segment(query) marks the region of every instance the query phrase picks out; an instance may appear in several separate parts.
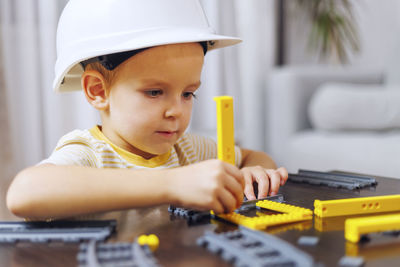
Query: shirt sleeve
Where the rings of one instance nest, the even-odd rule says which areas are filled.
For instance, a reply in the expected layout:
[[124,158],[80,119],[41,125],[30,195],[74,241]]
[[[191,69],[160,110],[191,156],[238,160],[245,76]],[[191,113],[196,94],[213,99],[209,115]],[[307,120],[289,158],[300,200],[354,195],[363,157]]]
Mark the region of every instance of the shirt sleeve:
[[[211,138],[209,138],[193,134],[188,134],[188,139],[189,137],[192,141],[194,150],[198,157],[199,161],[202,161],[210,159],[216,159],[218,154],[217,143]],[[240,148],[241,147],[235,146],[235,166],[240,167],[242,163],[242,156]]]
[[80,144],[68,144],[58,148],[56,148],[50,156],[50,157],[40,162],[39,165],[48,163],[58,165],[73,165],[93,167],[99,167],[98,161],[95,152],[88,146]]

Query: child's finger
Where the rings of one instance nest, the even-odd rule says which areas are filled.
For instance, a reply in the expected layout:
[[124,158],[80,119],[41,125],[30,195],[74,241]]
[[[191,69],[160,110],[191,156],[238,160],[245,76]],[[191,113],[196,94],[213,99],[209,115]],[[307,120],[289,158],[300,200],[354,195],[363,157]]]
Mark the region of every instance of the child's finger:
[[243,174],[245,182],[245,184],[244,193],[248,200],[255,200],[256,198],[255,193],[254,195],[253,181],[252,176],[250,172],[244,172]]
[[225,170],[241,184],[242,188],[242,191],[245,186],[245,182],[243,177],[243,173],[240,170],[240,169],[233,165],[228,163],[225,163],[224,168],[225,166]]
[[286,168],[282,167],[278,168],[277,170],[279,173],[281,177],[280,182],[280,184],[281,186],[285,184],[288,178],[288,170],[287,172]]
[[225,180],[225,189],[229,191],[235,198],[236,199],[236,203],[235,208],[238,208],[241,204],[243,201],[243,190],[242,186],[234,177],[228,176],[228,179]]
[[267,174],[263,169],[262,172],[254,172],[253,174],[256,178],[256,180],[258,184],[258,195],[257,197],[258,199],[267,197],[268,195],[269,190],[270,186],[270,182]]
[[220,202],[220,200],[217,200],[213,205],[213,207],[209,207],[208,209],[212,209],[216,214],[222,213],[224,212],[224,208],[223,206]]
[[221,191],[218,195],[218,199],[221,204],[223,208],[223,212],[226,213],[231,212],[236,209],[236,198],[227,190],[221,190]]
[[268,175],[270,180],[270,195],[276,195],[279,189],[279,188],[281,181],[281,176],[279,172],[272,169],[269,169],[265,171]]

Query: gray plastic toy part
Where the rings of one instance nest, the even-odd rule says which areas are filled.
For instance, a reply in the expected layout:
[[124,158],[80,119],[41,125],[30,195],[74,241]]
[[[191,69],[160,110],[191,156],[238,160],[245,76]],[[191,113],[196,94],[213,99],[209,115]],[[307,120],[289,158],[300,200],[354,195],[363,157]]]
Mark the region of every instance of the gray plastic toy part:
[[317,185],[324,185],[329,187],[340,188],[345,188],[351,190],[358,189],[370,186],[377,186],[376,178],[368,176],[348,174],[336,172],[320,172],[300,169],[297,174],[289,174],[288,180],[294,182],[305,183]]
[[314,261],[312,257],[284,241],[264,232],[250,230],[244,227],[241,227],[236,231],[219,234],[211,232],[206,232],[204,236],[200,237],[197,241],[197,245],[205,247],[210,251],[219,255],[226,261],[231,263],[235,266],[246,267],[254,267],[287,266],[310,267],[314,265]]
[[160,266],[154,257],[151,251],[147,245],[141,246],[137,242],[129,243],[98,243],[94,240],[93,240],[86,244],[81,244],[77,259],[79,263],[79,266],[92,267],[116,267],[120,266],[129,267],[156,267]]
[[0,222],[0,243],[12,243],[20,241],[26,241],[40,243],[52,241],[73,242],[78,242],[88,240],[105,240],[116,230],[116,220],[84,221],[73,221],[59,220],[48,222],[43,221],[21,222]]
[[[211,215],[209,211],[204,212],[177,207],[171,205],[171,206],[168,207],[168,211],[176,216],[178,216],[186,219],[191,223],[196,223],[202,221],[211,217]],[[284,198],[283,195],[279,194],[278,195],[266,197],[266,198],[259,199],[248,201],[244,201],[241,206],[241,207],[235,210],[236,212],[243,211],[251,209],[256,208],[256,203],[259,201],[265,200],[269,200],[279,202],[284,202]]]

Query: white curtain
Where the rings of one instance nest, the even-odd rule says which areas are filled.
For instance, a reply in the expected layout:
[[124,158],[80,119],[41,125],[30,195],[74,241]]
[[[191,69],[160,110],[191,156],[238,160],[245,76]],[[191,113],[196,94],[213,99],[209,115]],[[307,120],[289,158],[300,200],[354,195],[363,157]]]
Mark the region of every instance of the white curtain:
[[20,169],[27,166],[35,164],[50,154],[58,139],[64,134],[72,129],[90,127],[97,122],[97,114],[85,101],[81,92],[66,94],[57,94],[52,91],[52,83],[54,75],[54,65],[56,56],[55,45],[55,35],[59,15],[67,0],[0,0],[1,16],[0,14],[3,67],[3,73],[7,102],[7,111],[11,141],[10,145],[16,169]]
[[243,39],[242,43],[233,47],[212,51],[206,55],[206,61],[203,72],[202,85],[198,94],[199,98],[195,106],[191,127],[194,132],[199,132],[206,135],[215,137],[216,130],[215,107],[212,97],[218,95],[230,95],[234,97],[235,120],[235,141],[243,147],[260,150],[264,150],[265,128],[265,117],[264,94],[269,71],[273,67],[275,60],[275,39],[276,1],[252,0],[201,0],[210,23],[218,33],[228,35],[237,36]]
[[[100,121],[96,112],[84,99],[82,92],[59,94],[54,93],[51,88],[54,75],[55,51],[55,36],[58,17],[67,0],[0,0],[1,47],[4,83],[7,103],[7,114],[10,127],[1,131],[8,131],[11,138],[11,148],[16,168],[20,169],[38,162],[49,155],[62,135],[76,128],[89,128]],[[274,65],[275,39],[275,1],[253,0],[201,0],[211,24],[219,33],[241,37],[245,41],[238,46],[211,52],[206,56],[202,85],[199,94],[199,99],[195,107],[191,130],[211,136],[215,136],[215,104],[211,98],[216,95],[232,95],[235,100],[235,117],[236,139],[244,147],[262,150],[264,142],[265,111],[263,102],[265,86],[269,70]]]

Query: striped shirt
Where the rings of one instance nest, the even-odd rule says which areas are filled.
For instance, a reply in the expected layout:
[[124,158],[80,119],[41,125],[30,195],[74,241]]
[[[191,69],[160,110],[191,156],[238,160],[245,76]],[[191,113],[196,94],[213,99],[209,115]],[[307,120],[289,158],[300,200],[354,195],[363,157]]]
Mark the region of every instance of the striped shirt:
[[[88,130],[75,130],[67,134],[60,139],[55,149],[48,159],[43,160],[40,164],[49,163],[60,165],[75,165],[99,168],[120,168],[135,169],[152,168],[156,169],[163,168],[172,168],[191,164],[209,159],[217,158],[217,145],[215,141],[211,139],[192,134],[185,133],[167,153],[156,156],[150,159],[145,159],[113,144],[101,131],[98,125]],[[239,167],[242,159],[239,147],[235,147],[235,163]]]

